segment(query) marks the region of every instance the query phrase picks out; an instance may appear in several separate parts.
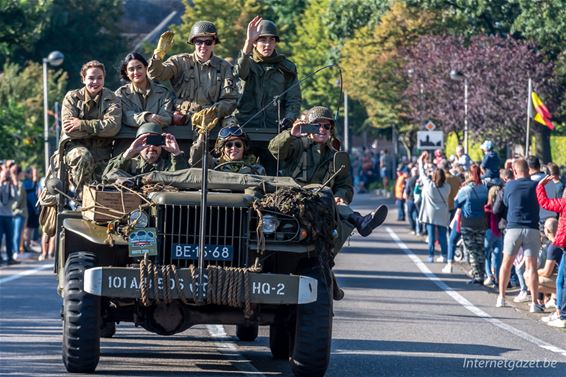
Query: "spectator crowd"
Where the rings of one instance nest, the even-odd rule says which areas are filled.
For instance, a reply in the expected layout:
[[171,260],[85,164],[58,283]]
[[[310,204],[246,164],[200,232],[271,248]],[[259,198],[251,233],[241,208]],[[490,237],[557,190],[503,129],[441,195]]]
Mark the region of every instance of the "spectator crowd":
[[[476,163],[464,151],[462,146],[457,147],[456,154],[447,159],[440,149],[430,155],[426,151],[409,163],[403,158],[396,170],[397,175],[393,190],[398,221],[408,221],[412,234],[426,236],[429,263],[444,263],[442,273],[452,274],[454,261],[465,261],[469,263],[469,284],[480,284],[499,289],[495,307],[507,306],[506,290],[510,287],[519,287],[519,292],[512,301],[529,303],[529,311],[535,313],[548,313],[541,319],[550,326],[566,328],[566,300],[564,278],[566,248],[566,194],[559,167],[551,162],[543,166],[536,156],[510,159],[502,163],[491,141],[485,141],[481,146],[484,158]],[[357,187],[363,191],[365,185],[364,178],[359,178]]]

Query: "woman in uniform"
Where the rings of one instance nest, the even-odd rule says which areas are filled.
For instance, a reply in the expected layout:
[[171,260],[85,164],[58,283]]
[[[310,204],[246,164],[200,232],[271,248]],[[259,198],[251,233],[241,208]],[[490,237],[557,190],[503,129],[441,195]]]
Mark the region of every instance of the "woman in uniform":
[[120,98],[122,109],[122,123],[127,126],[137,128],[146,123],[156,123],[163,127],[170,125],[172,119],[173,97],[167,88],[150,80],[147,74],[148,63],[142,55],[136,52],[132,52],[125,57],[122,63],[120,71],[122,79],[128,83],[116,90],[115,94]]

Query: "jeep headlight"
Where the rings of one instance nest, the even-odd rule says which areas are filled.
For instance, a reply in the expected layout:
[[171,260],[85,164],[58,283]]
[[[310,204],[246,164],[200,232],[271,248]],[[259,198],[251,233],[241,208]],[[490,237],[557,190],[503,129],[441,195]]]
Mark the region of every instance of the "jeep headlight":
[[280,223],[280,222],[275,216],[271,215],[264,215],[262,221],[262,226],[263,232],[267,234],[271,234],[275,232]]
[[149,222],[149,218],[147,214],[143,211],[139,209],[136,209],[130,213],[128,220],[128,225],[132,226],[135,228],[144,228],[148,226]]

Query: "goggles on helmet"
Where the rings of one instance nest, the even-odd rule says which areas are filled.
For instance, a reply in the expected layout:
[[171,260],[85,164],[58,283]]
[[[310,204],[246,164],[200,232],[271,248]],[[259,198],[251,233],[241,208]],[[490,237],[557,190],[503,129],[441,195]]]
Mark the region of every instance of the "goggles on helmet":
[[239,126],[231,126],[229,127],[225,127],[220,130],[218,135],[220,139],[225,139],[229,137],[242,137],[244,133],[241,127]]

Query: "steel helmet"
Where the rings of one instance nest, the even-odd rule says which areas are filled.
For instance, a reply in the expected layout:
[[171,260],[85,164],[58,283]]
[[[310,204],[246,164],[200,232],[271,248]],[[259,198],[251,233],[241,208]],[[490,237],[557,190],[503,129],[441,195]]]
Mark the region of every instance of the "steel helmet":
[[316,106],[312,108],[307,112],[307,122],[310,123],[316,123],[317,120],[321,120],[323,119],[330,120],[333,126],[335,125],[335,121],[331,111],[329,108],[322,106]]
[[216,26],[212,22],[208,21],[199,21],[194,24],[192,28],[188,39],[188,43],[192,44],[194,39],[197,37],[211,36],[214,37],[216,43],[219,44],[220,42],[218,35]]
[[239,124],[236,118],[232,116],[228,117],[225,117],[222,123],[222,127],[219,132],[215,145],[215,153],[221,156],[224,144],[229,138],[236,137],[241,139],[243,143],[245,152],[248,148],[249,140],[246,134],[243,129]]
[[259,37],[266,36],[273,36],[278,43],[280,39],[279,37],[278,32],[276,25],[272,21],[263,19],[260,23],[259,26]]
[[145,123],[139,127],[136,133],[136,138],[144,134],[159,134],[159,136],[162,132],[162,127],[159,125],[155,123],[147,122],[149,123]]

